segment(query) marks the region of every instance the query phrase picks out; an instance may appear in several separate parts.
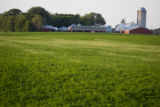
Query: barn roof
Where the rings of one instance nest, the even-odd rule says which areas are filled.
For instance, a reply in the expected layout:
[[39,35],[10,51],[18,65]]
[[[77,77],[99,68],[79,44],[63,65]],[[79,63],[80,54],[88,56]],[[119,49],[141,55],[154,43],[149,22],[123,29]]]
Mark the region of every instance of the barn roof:
[[42,25],[42,28],[51,29],[55,28],[51,25]]
[[135,23],[124,23],[126,24],[121,24],[117,25],[116,29],[115,30],[115,31],[119,31],[130,30],[135,29],[141,27],[137,24]]

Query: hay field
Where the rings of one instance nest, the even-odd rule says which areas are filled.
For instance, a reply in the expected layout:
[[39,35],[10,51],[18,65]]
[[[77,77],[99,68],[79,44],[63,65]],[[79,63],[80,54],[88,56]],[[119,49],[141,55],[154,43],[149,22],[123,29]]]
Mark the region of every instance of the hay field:
[[85,106],[118,107],[131,106],[135,107],[140,106],[151,106],[158,107],[160,103],[160,37],[151,35],[126,35],[114,34],[92,33],[59,33],[0,33],[0,106],[8,107],[11,106],[28,106],[26,107],[35,106],[42,107],[65,106]]

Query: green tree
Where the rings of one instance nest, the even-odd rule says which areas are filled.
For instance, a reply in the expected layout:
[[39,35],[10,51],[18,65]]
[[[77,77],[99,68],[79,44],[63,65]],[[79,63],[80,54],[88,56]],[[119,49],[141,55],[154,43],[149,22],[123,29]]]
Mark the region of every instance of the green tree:
[[10,16],[6,17],[6,31],[11,32],[16,31],[14,30],[15,22],[15,16]]
[[15,21],[15,31],[22,32],[20,31],[24,31],[25,22],[27,21],[27,16],[22,14],[20,16],[19,14]]
[[23,31],[27,32],[28,31],[32,31],[32,25],[30,20],[27,20],[25,23],[23,30]]
[[80,19],[80,15],[78,14],[75,15],[71,14],[60,14],[56,13],[56,14],[51,15],[51,23],[52,25],[57,27],[68,26],[72,24],[77,24],[81,21],[79,21]]
[[22,13],[22,11],[18,9],[10,9],[10,10],[6,12],[5,11],[3,15],[8,16],[13,16],[18,15]]
[[0,31],[5,32],[9,32],[14,31],[14,16],[0,16]]
[[33,7],[29,9],[27,13],[31,15],[33,18],[35,15],[39,15],[43,18],[43,22],[46,24],[49,24],[50,22],[50,16],[49,12],[44,9],[45,8],[39,7]]
[[5,17],[4,16],[0,16],[0,31],[3,32],[4,31],[5,23],[4,21]]
[[105,20],[102,16],[101,14],[97,13],[96,13],[94,18],[95,20],[95,25],[105,25],[106,24]]
[[81,17],[81,23],[84,25],[90,25],[88,26],[95,25],[100,26],[101,25],[105,25],[106,23],[104,19],[101,14],[97,13],[92,13],[88,14],[84,15],[86,16]]
[[44,22],[43,18],[39,15],[35,15],[32,19],[31,22],[33,26],[33,30],[35,31],[39,31],[41,27],[44,23]]
[[42,25],[49,24],[58,27],[66,26],[66,27],[72,24],[77,24],[79,23],[83,25],[94,25],[98,26],[103,25],[106,23],[104,19],[101,14],[97,13],[93,13],[87,14],[83,16],[78,15],[80,14],[73,15],[75,14],[61,14],[55,13],[57,14],[51,14],[43,8],[41,7],[33,7],[29,9],[27,13],[22,13],[22,11],[18,9],[10,9],[10,10],[5,12],[1,14],[0,15],[0,31],[35,31],[39,31]]
[[125,24],[126,23],[125,19],[122,19],[121,22],[121,24]]
[[22,11],[18,9],[9,9],[11,10],[7,11],[0,15],[1,19],[0,17],[0,31],[12,32],[15,31],[15,20],[18,15],[22,14]]

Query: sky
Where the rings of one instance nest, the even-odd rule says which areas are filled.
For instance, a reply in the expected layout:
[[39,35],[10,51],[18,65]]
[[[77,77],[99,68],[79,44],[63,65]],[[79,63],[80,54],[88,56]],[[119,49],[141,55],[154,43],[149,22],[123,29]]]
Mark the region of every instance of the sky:
[[28,9],[32,7],[39,6],[43,7],[44,8],[51,13],[64,13],[77,14],[83,15],[87,13],[94,12],[102,14],[106,21],[106,25],[110,25],[113,27],[121,22],[122,19],[125,18],[126,22],[136,22],[137,20],[137,10],[141,7],[145,7],[147,11],[147,27],[152,29],[155,28],[160,28],[160,0],[0,0],[0,13],[1,13],[8,10],[13,8],[17,8],[24,12],[27,12]]

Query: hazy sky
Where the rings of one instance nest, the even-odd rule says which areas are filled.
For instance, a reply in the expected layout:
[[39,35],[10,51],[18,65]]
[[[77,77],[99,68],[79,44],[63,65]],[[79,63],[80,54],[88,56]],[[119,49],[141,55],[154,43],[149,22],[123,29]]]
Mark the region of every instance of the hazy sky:
[[75,14],[79,13],[81,15],[92,12],[96,12],[101,13],[104,18],[105,18],[107,25],[112,25],[112,27],[115,27],[115,25],[120,23],[121,19],[124,18],[126,19],[126,22],[136,22],[137,18],[137,9],[139,9],[141,7],[145,7],[147,11],[147,27],[152,28],[150,27],[155,28],[159,27],[160,29],[160,0],[0,0],[0,13],[1,13],[8,10],[12,8],[17,8],[25,12],[30,8],[34,6],[39,6],[43,7],[47,10],[52,13],[70,13]]

